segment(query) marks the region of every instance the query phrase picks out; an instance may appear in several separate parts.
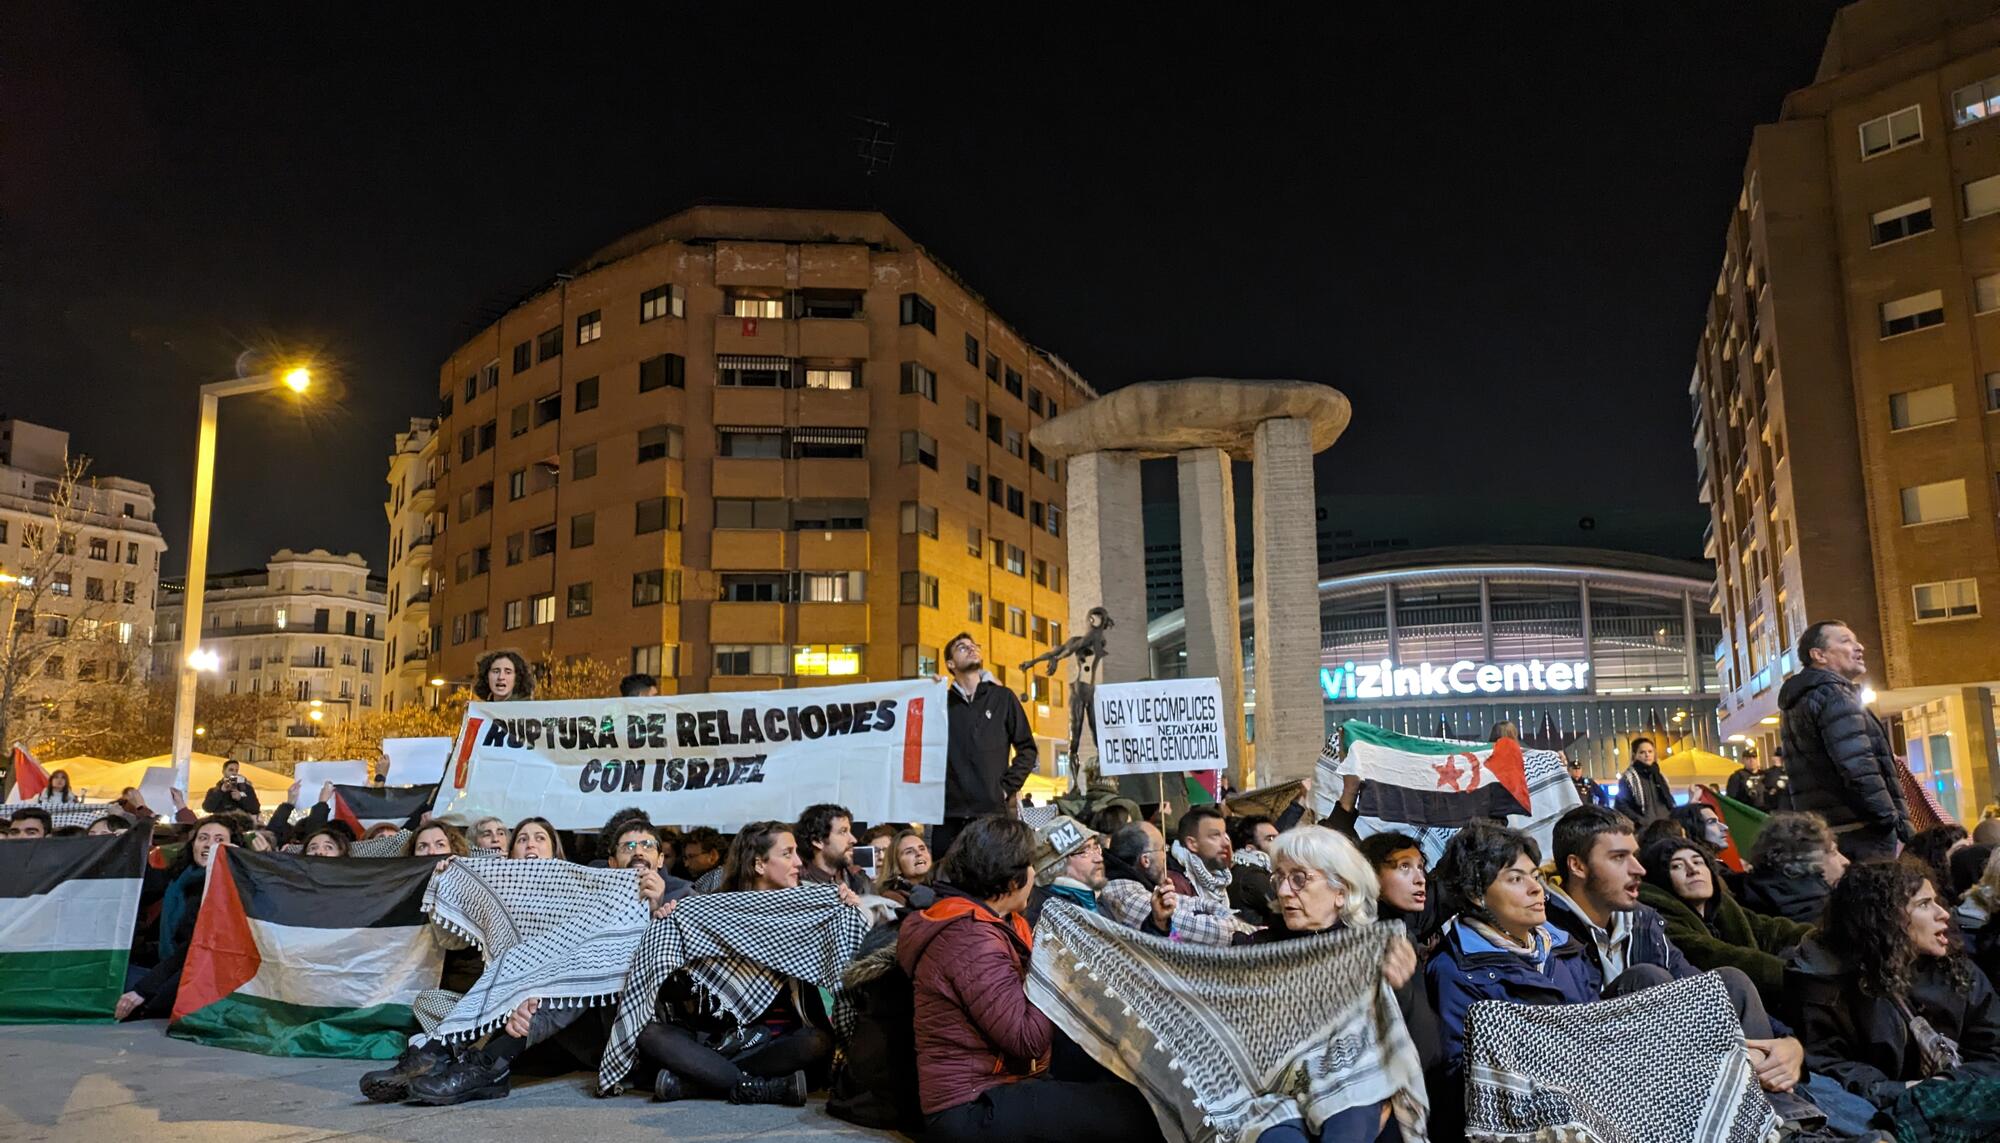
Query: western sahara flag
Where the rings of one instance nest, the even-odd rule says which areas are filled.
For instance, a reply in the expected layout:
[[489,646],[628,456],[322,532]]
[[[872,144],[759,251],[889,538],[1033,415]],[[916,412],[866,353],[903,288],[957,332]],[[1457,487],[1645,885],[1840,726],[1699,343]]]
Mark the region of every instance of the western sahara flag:
[[401,826],[434,797],[437,784],[382,787],[363,785],[336,784],[331,816],[347,825],[358,839],[369,829],[384,822]]
[[398,1056],[418,1026],[410,1006],[418,993],[439,985],[443,951],[430,932],[420,906],[435,858],[316,858],[222,848],[209,867],[204,897],[179,988],[168,1034],[200,1043],[275,1056],[388,1059]]
[[1338,773],[1362,778],[1358,815],[1421,827],[1462,825],[1480,819],[1500,820],[1532,810],[1523,750],[1517,741],[1508,738],[1492,744],[1456,743],[1397,734],[1364,722],[1349,720],[1341,727],[1348,751]]
[[151,831],[140,829],[113,836],[0,841],[0,1023],[75,1023],[109,1021],[122,994]]

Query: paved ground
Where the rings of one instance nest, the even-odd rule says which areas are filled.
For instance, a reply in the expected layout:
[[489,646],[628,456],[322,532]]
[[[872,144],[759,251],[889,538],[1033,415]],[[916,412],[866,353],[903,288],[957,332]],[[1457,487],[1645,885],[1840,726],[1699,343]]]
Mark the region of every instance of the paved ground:
[[322,1139],[462,1143],[491,1139],[532,1140],[586,1138],[598,1143],[628,1140],[895,1141],[902,1137],[855,1128],[825,1114],[821,1097],[802,1109],[733,1106],[704,1100],[664,1105],[635,1094],[602,1101],[585,1094],[583,1076],[519,1081],[509,1099],[442,1108],[372,1104],[360,1098],[355,1080],[373,1065],[346,1061],[272,1058],[198,1046],[167,1038],[158,1021],[132,1025],[0,1027],[0,1141],[90,1140],[94,1143],[152,1143],[157,1140],[201,1140],[205,1143],[305,1143]]

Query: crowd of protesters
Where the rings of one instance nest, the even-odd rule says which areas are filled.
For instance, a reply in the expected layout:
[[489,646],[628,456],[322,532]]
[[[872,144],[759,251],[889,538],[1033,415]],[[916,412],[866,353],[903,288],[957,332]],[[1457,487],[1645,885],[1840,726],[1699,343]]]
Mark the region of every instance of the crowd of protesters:
[[[1850,694],[1863,651],[1841,624],[1816,624],[1799,644],[1804,670],[1783,688],[1787,778],[1747,767],[1744,799],[1774,810],[1736,873],[1719,859],[1730,838],[1719,814],[1678,803],[1647,740],[1634,741],[1616,798],[1586,795],[1554,824],[1551,851],[1500,821],[1474,821],[1452,836],[1433,865],[1414,833],[1361,837],[1312,821],[1301,798],[1278,818],[1229,814],[1227,806],[1112,805],[1083,819],[1058,814],[1031,828],[1014,810],[1033,750],[1016,697],[985,674],[977,641],[964,634],[950,642],[951,771],[943,826],[858,822],[844,806],[812,805],[794,822],[757,822],[727,837],[711,828],[665,829],[634,808],[594,832],[566,833],[545,820],[405,823],[401,854],[445,860],[579,861],[638,871],[638,893],[659,919],[700,893],[768,893],[818,883],[867,915],[872,929],[846,981],[861,1014],[858,1027],[837,1033],[825,992],[790,981],[755,1021],[717,1025],[714,1004],[684,978],[663,989],[637,1040],[637,1087],[659,1101],[710,1099],[799,1106],[824,1087],[834,1115],[939,1140],[1159,1138],[1146,1096],[1072,1044],[1024,989],[1039,918],[1060,902],[1161,940],[1226,949],[1400,922],[1379,969],[1423,1065],[1433,1138],[1452,1138],[1464,1121],[1468,1015],[1482,1001],[1568,1006],[1636,996],[1703,972],[1718,978],[1739,1024],[1752,1075],[1790,1131],[1806,1137],[1873,1138],[1913,1089],[2000,1080],[2000,1009],[1990,977],[2000,966],[2000,820],[1919,833],[1911,829],[1875,717]],[[219,846],[291,849],[315,858],[348,859],[357,841],[317,803],[297,822],[290,801],[261,825],[228,775],[203,801],[209,816],[154,828],[178,843],[164,866],[149,873],[122,1019],[162,1016],[171,1006],[210,859]],[[425,1040],[360,1081],[367,1098],[442,1105],[507,1096],[516,1067],[594,1068],[612,1028],[607,1010],[544,1010],[530,999],[496,1032],[468,1045]],[[1360,1141],[1403,1138],[1385,1102],[1265,1129],[1266,1140]],[[501,701],[533,692],[527,665],[507,652],[482,665],[481,697]],[[8,836],[48,835],[47,810],[18,810]],[[477,952],[446,959],[445,984],[478,979]],[[136,824],[114,813],[88,828],[101,833]],[[657,693],[637,677],[621,693]]]

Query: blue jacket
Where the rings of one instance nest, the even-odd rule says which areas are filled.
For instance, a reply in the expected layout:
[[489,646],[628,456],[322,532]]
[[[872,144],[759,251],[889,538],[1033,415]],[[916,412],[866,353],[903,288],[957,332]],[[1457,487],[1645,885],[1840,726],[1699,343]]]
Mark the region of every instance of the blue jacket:
[[1437,951],[1425,968],[1427,987],[1437,1017],[1443,1060],[1455,1081],[1463,1066],[1465,1020],[1472,1004],[1488,1000],[1537,1005],[1561,1005],[1592,1002],[1598,998],[1586,973],[1583,945],[1560,929],[1544,925],[1552,944],[1545,971],[1539,971],[1519,954],[1498,947],[1455,918],[1447,927]]
[[[1626,956],[1626,966],[1654,965],[1664,968],[1677,980],[1696,975],[1700,970],[1691,964],[1667,936],[1664,920],[1653,907],[1639,904],[1634,907],[1631,923],[1632,933]],[[1547,893],[1549,923],[1572,937],[1582,948],[1592,1001],[1600,999],[1607,983],[1591,937],[1591,924],[1571,899],[1551,885]]]

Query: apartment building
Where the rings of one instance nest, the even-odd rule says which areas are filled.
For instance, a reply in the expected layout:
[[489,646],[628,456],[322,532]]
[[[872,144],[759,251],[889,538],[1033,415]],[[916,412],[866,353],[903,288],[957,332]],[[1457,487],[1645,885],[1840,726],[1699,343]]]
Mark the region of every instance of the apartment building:
[[428,676],[467,682],[482,651],[516,647],[531,660],[587,655],[658,676],[667,693],[790,687],[936,674],[943,645],[960,629],[981,635],[993,673],[1024,695],[1051,766],[1070,713],[1060,679],[1024,676],[1016,666],[1062,640],[1068,615],[1064,467],[1026,444],[1031,427],[1095,395],[1061,360],[1029,343],[961,279],[880,213],[697,207],[615,241],[510,310],[455,351],[439,370],[435,501],[426,518],[401,521],[403,550],[430,538]]
[[437,481],[443,470],[434,418],[412,418],[407,430],[396,435],[387,476],[388,494],[383,505],[390,529],[387,576],[386,645],[380,669],[379,690],[384,710],[393,710],[414,702],[437,703],[442,685],[432,685],[428,662],[431,654],[431,604],[436,573],[431,568],[433,536],[428,522],[436,510]]
[[1839,11],[1813,84],[1788,95],[1778,121],[1756,128],[1690,383],[1702,499],[1712,510],[1706,550],[1718,569],[1712,608],[1725,624],[1715,663],[1724,687],[1720,728],[1732,741],[1776,744],[1778,688],[1799,666],[1794,646],[1807,623],[1832,617],[1849,621],[1869,648],[1869,690],[1915,773],[1961,818],[1994,798],[1995,691],[2000,675],[2000,581],[2000,223],[2000,9],[1993,4],[1919,0],[1866,0]]

